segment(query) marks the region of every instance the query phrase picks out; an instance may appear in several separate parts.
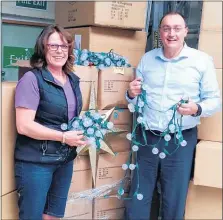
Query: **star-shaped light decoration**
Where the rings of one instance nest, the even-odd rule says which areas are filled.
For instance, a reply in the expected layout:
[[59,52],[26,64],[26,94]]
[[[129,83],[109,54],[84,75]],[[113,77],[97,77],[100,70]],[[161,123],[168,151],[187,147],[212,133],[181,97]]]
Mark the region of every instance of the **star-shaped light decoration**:
[[91,85],[90,101],[89,106],[89,110],[82,113],[79,117],[75,118],[70,122],[68,126],[68,130],[84,130],[84,135],[88,141],[89,144],[77,148],[78,155],[88,150],[89,154],[94,185],[96,180],[97,170],[98,158],[98,154],[101,149],[110,154],[114,156],[116,155],[112,150],[110,145],[105,141],[108,135],[117,135],[126,132],[126,130],[123,130],[113,127],[113,123],[109,121],[110,118],[115,108],[110,109],[105,114],[100,114],[97,108],[96,94],[95,91],[94,82],[92,82]]

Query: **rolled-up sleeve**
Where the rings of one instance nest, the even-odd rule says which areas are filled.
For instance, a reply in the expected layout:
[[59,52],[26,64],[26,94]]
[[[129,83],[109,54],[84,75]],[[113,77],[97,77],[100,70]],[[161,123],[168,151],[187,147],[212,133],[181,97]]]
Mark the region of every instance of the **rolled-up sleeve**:
[[208,57],[205,64],[206,66],[205,70],[203,72],[202,78],[200,84],[200,96],[201,102],[199,103],[202,109],[202,113],[200,117],[208,117],[221,110],[222,106],[220,95],[220,92],[216,75],[216,71],[214,65],[212,57]]

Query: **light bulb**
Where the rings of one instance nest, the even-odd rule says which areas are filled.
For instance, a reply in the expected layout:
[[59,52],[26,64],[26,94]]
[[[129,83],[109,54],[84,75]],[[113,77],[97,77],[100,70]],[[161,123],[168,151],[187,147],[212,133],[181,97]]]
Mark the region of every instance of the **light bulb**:
[[83,53],[88,53],[88,50],[87,49],[83,49],[82,52]]
[[111,59],[109,58],[105,58],[105,60],[104,60],[107,66],[110,66],[111,64]]
[[130,170],[134,170],[136,166],[135,164],[130,164],[129,167]]
[[104,64],[99,64],[98,68],[101,70],[103,70],[105,68]]
[[167,133],[164,137],[165,141],[170,141],[171,140],[171,136],[168,134]]
[[86,53],[82,53],[80,57],[80,60],[83,61],[87,60],[88,56],[88,54]]
[[139,101],[138,104],[138,105],[140,108],[144,106],[144,102],[143,101]]
[[83,64],[85,66],[89,66],[89,61],[87,60],[85,60]]
[[182,147],[186,146],[187,145],[187,141],[185,140],[184,140],[180,143]]
[[134,111],[135,113],[135,106],[131,103],[129,103],[128,106],[129,111],[133,113]]
[[93,116],[94,119],[97,120],[100,118],[100,114],[98,113],[94,113]]
[[96,137],[100,137],[101,139],[102,135],[101,132],[98,130],[95,132]]
[[163,152],[162,151],[159,155],[160,159],[164,159],[166,156],[167,155]]
[[139,150],[139,147],[137,145],[133,145],[132,148],[133,151],[135,152]]
[[112,129],[114,125],[112,122],[108,122],[107,124],[107,128],[110,129]]
[[132,134],[130,133],[129,132],[126,136],[127,139],[131,141],[132,139]]
[[77,121],[75,121],[72,123],[72,127],[77,129],[79,126],[79,122]]
[[143,117],[139,116],[137,119],[137,122],[141,124],[143,121]]
[[117,64],[118,67],[121,67],[122,65],[121,61],[118,61]]
[[170,124],[169,126],[169,130],[172,131],[176,130],[175,129],[175,125],[174,124]]
[[64,124],[61,124],[61,130],[63,130],[63,131],[67,130],[68,126],[66,123],[62,123]]
[[141,194],[137,194],[137,198],[138,200],[142,200],[143,198],[143,194],[139,193]]
[[127,164],[123,164],[122,167],[123,170],[127,170],[128,169],[128,165]]
[[154,154],[158,154],[159,152],[158,148],[154,147],[152,150],[153,155]]
[[92,135],[94,133],[94,129],[92,128],[88,128],[87,130],[87,134]]

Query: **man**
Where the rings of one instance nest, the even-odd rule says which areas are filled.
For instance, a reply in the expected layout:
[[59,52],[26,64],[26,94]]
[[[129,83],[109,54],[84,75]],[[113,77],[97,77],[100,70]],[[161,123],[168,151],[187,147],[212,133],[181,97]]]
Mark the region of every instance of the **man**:
[[[170,155],[159,156],[158,152],[152,152],[151,147],[147,146],[141,146],[137,153],[137,160],[139,167],[139,176],[135,171],[133,178],[130,192],[131,200],[127,200],[126,207],[126,219],[149,219],[153,192],[157,179],[160,179],[162,195],[162,207],[161,214],[163,219],[171,220],[176,219],[183,219],[192,164],[194,150],[197,143],[197,126],[200,122],[200,117],[206,117],[210,116],[220,108],[220,94],[219,90],[212,58],[203,52],[194,49],[187,46],[184,40],[188,33],[188,29],[183,16],[175,12],[170,12],[161,19],[159,29],[163,47],[147,52],[142,58],[137,68],[136,75],[136,79],[130,83],[127,93],[127,98],[128,102],[135,104],[137,97],[141,92],[141,88],[142,80],[148,87],[147,99],[149,106],[145,106],[143,114],[148,126],[146,132],[147,144],[149,145],[157,143],[159,139],[158,135],[162,133],[167,127],[173,112],[167,111],[170,107],[179,102],[182,97],[189,97],[188,103],[182,104],[177,109],[179,115],[183,115],[182,128],[182,133],[184,138],[187,142],[187,146],[181,147],[175,152],[176,147],[173,137],[169,142],[168,151],[174,153]],[[156,147],[161,153],[165,145],[163,137]],[[143,200],[138,200],[134,194],[138,186],[138,192],[143,195]],[[138,142],[144,143],[140,130],[137,134]]]

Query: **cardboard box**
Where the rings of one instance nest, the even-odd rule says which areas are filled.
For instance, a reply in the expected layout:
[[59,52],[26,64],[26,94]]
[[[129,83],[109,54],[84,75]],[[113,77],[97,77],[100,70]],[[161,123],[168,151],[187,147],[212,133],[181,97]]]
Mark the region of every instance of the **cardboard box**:
[[19,219],[19,211],[17,203],[18,201],[18,196],[17,191],[14,191],[1,197],[1,205],[2,210],[1,215],[1,219],[7,220],[14,220]]
[[222,30],[222,2],[218,1],[220,2],[209,1],[211,2],[205,1],[204,0],[203,5],[202,12],[201,25],[200,29],[203,30]]
[[72,180],[71,181],[71,185],[69,191],[69,195],[92,189],[92,172],[90,168],[89,170],[85,170],[81,171],[73,172]]
[[124,216],[125,208],[119,208],[115,209],[101,210],[99,210],[95,212],[94,211],[95,219],[106,219],[111,220],[118,219],[123,220],[124,218]]
[[83,199],[77,199],[72,201],[67,202],[66,207],[65,214],[63,219],[78,219],[76,220],[83,219],[92,219],[92,202],[91,200]]
[[110,135],[106,137],[106,143],[108,143],[111,147],[114,153],[115,152],[121,152],[130,151],[131,147],[131,143],[126,137],[127,133],[130,133],[131,131],[131,127],[127,125],[115,125],[115,127],[124,130],[126,130],[127,131],[121,134],[117,135],[110,134]]
[[195,185],[199,185],[213,187],[222,188],[222,143],[216,142],[205,141],[201,141],[197,144],[196,151],[195,163],[194,178],[194,183]]
[[[131,128],[132,124],[133,116],[131,112],[127,109],[115,109],[111,115],[110,119],[109,121],[113,123],[115,125],[129,125]],[[100,110],[100,114],[106,113],[108,111],[106,110]]]
[[116,197],[112,195],[111,197],[107,198],[98,198],[94,200],[94,206],[93,213],[94,219],[124,219],[124,212],[125,208],[124,201],[122,198],[121,200]]
[[117,29],[113,28],[91,27],[84,27],[80,28],[72,28],[66,30],[74,36],[76,48],[81,49],[87,49],[93,52],[103,52],[108,53],[113,48],[113,52],[123,56],[127,58],[129,62],[133,67],[137,66],[142,56],[144,55],[146,46],[147,37],[147,33],[142,31],[137,31]]
[[222,219],[222,189],[218,189],[210,187],[198,186],[193,185],[193,183],[191,183],[189,189],[188,195],[187,198],[187,202],[185,212],[185,219],[192,219],[190,220],[200,219],[204,220],[205,219]]
[[114,156],[113,156],[109,154],[99,154],[98,165],[97,175],[96,180],[96,184],[95,186],[96,188],[104,185],[110,184],[114,184],[123,179],[126,172],[126,171],[123,170],[121,166],[128,161],[129,157],[129,152],[121,152]]
[[91,88],[92,82],[94,83],[95,93],[95,94],[97,98],[98,78],[98,71],[96,67],[75,66],[74,66],[74,70],[76,75],[80,78],[80,87],[82,95],[83,105],[82,110],[86,111],[87,110],[89,109],[90,97]]
[[15,145],[17,134],[16,127],[14,98],[15,94],[16,82],[2,82],[2,186],[1,195],[4,195],[15,190],[16,189],[14,175],[14,153]]
[[211,56],[213,57],[214,61],[215,68],[222,69],[222,31],[201,31],[199,36],[199,40],[198,49],[205,52]]
[[83,171],[91,169],[90,161],[89,156],[79,156],[79,155],[75,158],[74,162],[74,166],[73,171],[75,172],[79,171]]
[[[141,29],[145,28],[146,11],[147,7],[147,2],[128,2],[122,1],[124,2],[113,1],[107,2],[109,1],[103,2],[64,2],[55,2],[55,19],[56,23],[64,27],[92,26],[98,25],[99,26],[104,26],[124,28],[133,29]],[[60,12],[63,11],[63,13]]]
[[[201,118],[201,123],[198,127],[198,139],[210,141],[215,141],[222,142],[222,109],[221,111],[214,114],[213,116],[205,118]],[[222,69],[216,69],[217,80],[218,80],[220,90],[220,94],[222,94]]]
[[105,109],[109,109],[113,107],[126,108],[127,108],[128,104],[128,103],[125,96],[126,92],[129,87],[129,83],[133,80],[134,80],[135,70],[134,68],[123,68],[119,70],[117,70],[114,68],[107,68],[99,72],[98,85],[98,108],[102,110]]
[[92,200],[81,198],[80,199],[80,194],[84,194],[87,191],[92,189],[92,176],[90,163],[89,156],[77,156],[74,161],[74,170],[68,195],[68,198],[66,206],[65,214],[64,218],[67,219],[92,219]]

